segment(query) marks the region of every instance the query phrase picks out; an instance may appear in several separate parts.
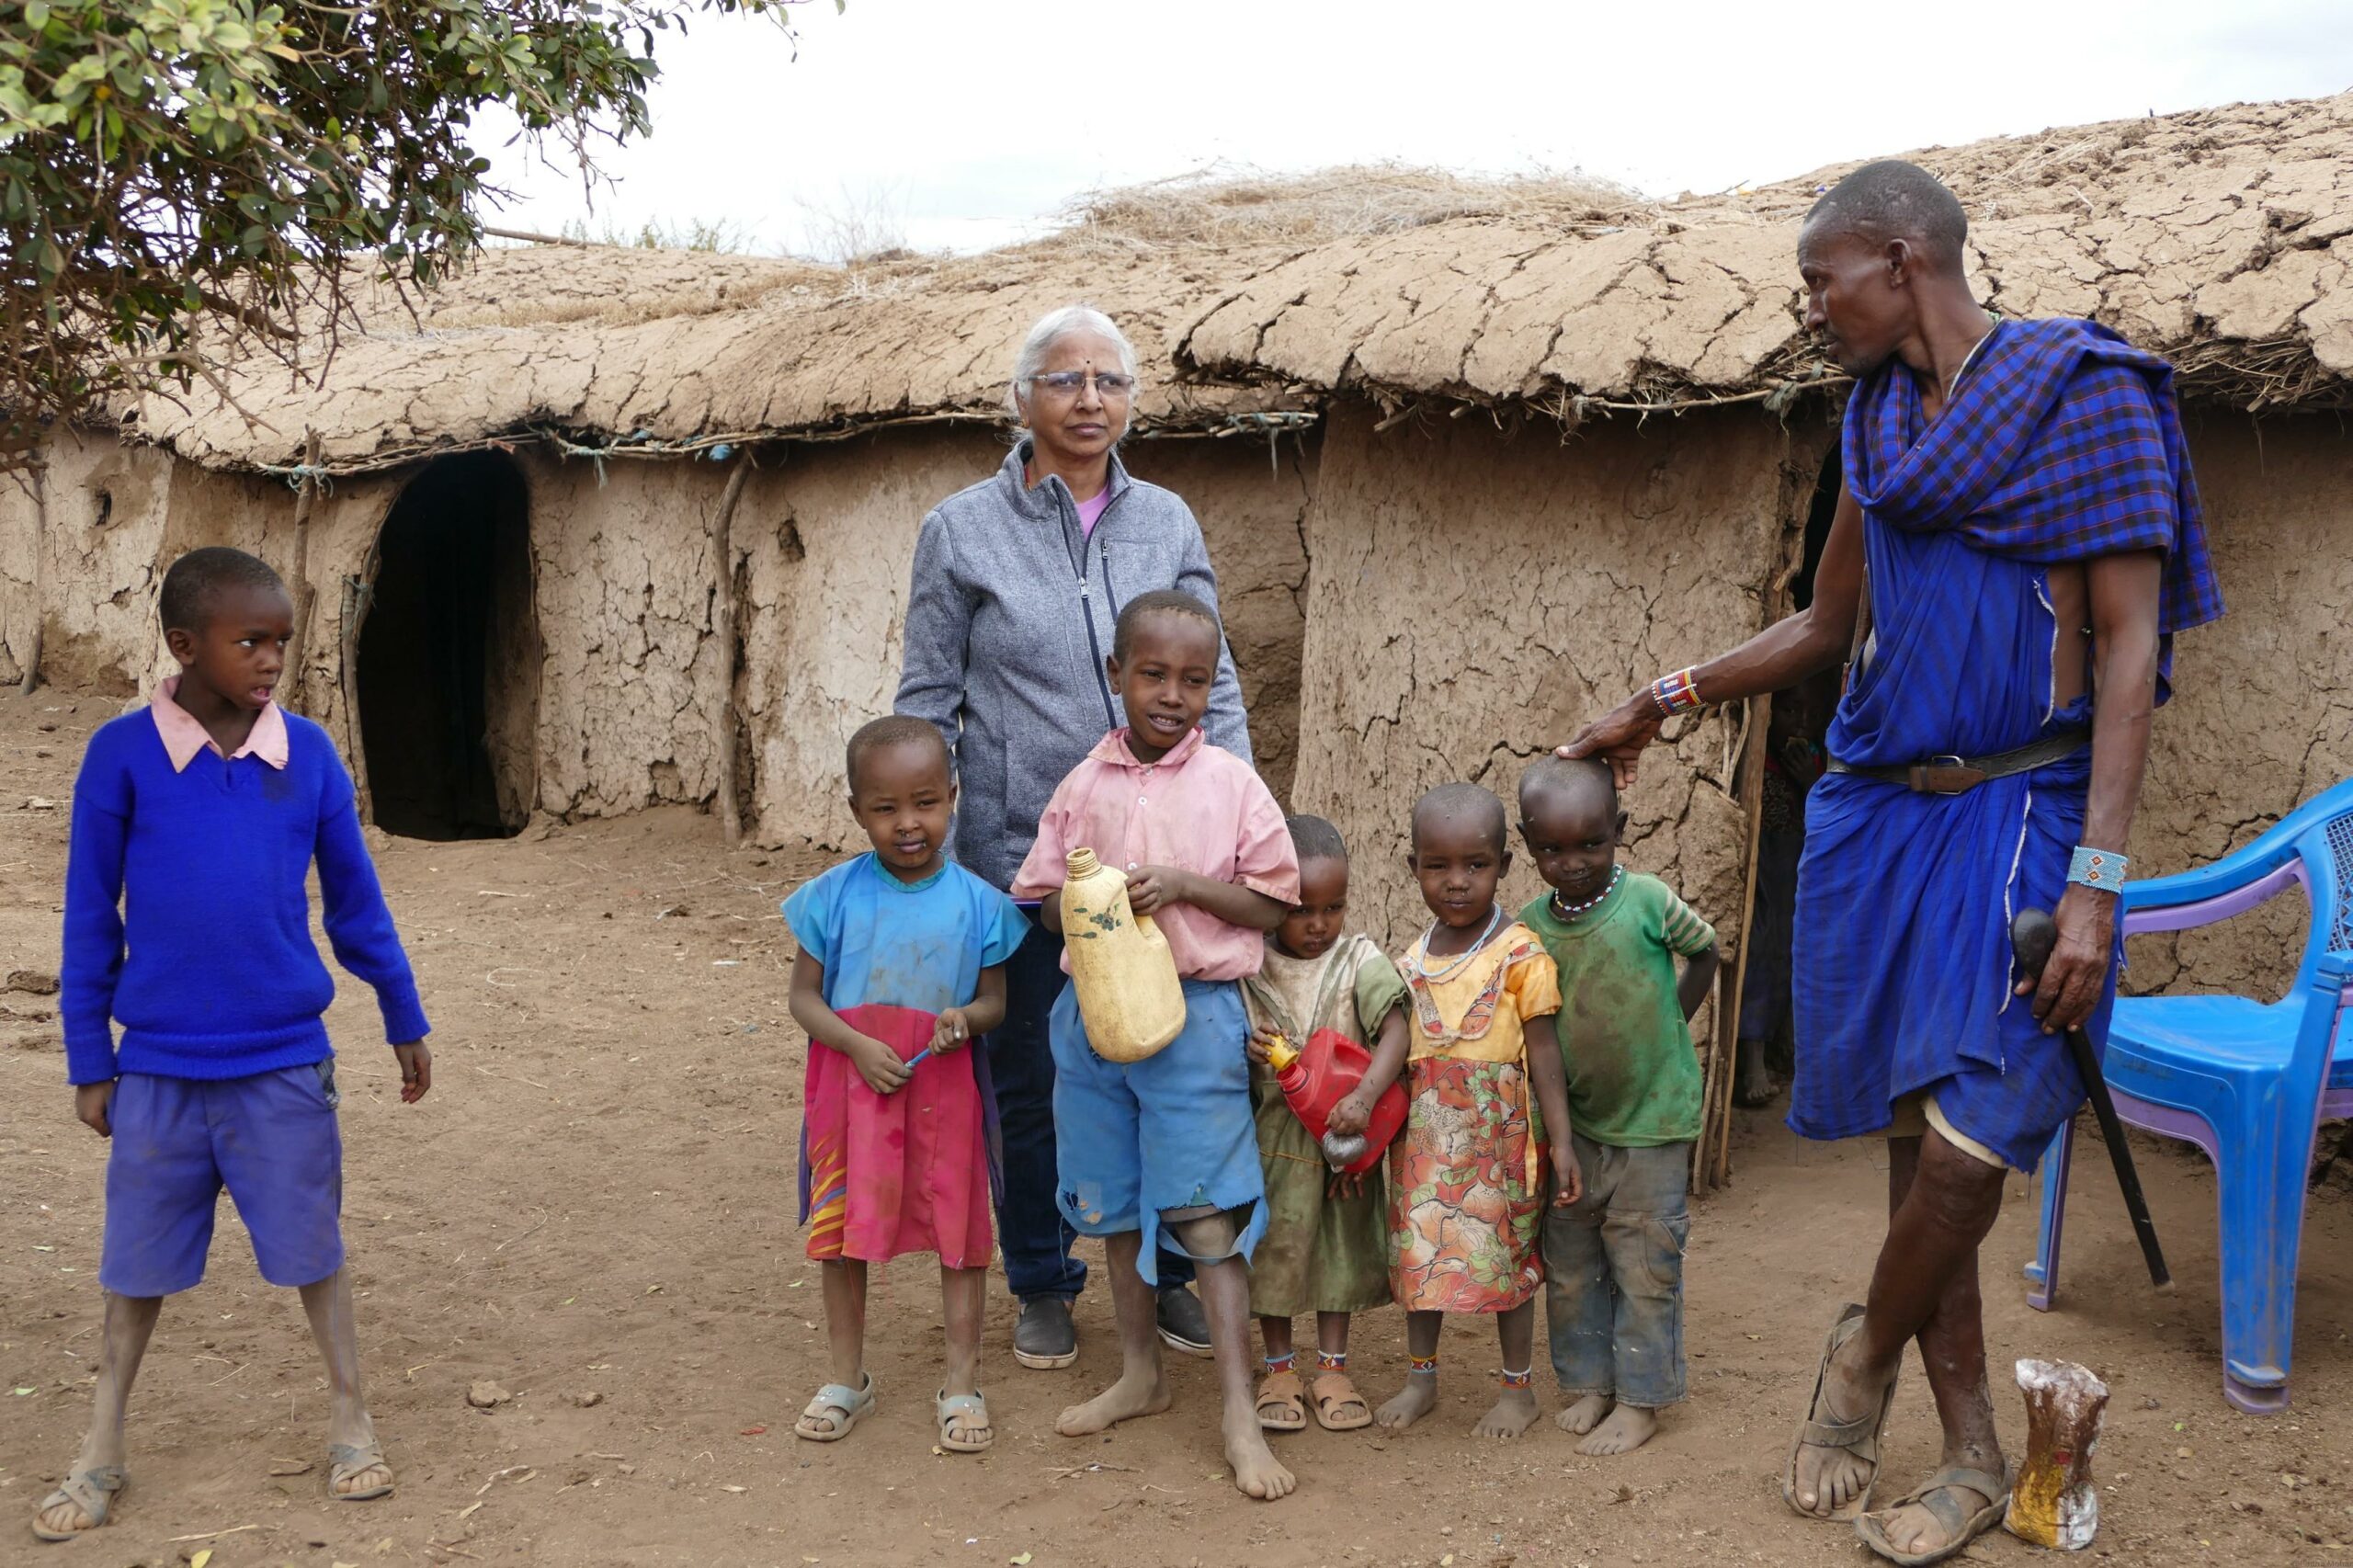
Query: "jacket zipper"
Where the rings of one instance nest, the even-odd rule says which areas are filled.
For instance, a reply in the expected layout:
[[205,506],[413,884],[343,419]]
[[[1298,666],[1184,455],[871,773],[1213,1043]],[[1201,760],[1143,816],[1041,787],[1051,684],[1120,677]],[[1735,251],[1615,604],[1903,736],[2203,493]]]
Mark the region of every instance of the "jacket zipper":
[[[1092,613],[1092,596],[1085,552],[1092,540],[1083,533],[1075,562],[1082,617],[1086,629],[1094,675],[1104,707],[1108,730],[1118,730],[1120,722],[1105,671],[1105,663]],[[1120,609],[1108,576],[1108,546],[1104,546],[1106,590],[1115,621]],[[1118,498],[1112,499],[1097,517],[1095,531],[1100,531]],[[1057,496],[1058,514],[1062,503]],[[1065,531],[1066,554],[1069,547]]]

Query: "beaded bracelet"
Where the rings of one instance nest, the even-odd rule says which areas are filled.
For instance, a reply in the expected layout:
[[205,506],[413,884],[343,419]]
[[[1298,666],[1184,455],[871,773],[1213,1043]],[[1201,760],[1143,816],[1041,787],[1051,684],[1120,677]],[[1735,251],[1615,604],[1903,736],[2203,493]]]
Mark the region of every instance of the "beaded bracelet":
[[2105,892],[2120,893],[2123,887],[2129,864],[2128,857],[2117,852],[2078,846],[2074,849],[2068,878],[2069,882]]
[[1668,717],[1702,707],[1703,703],[1696,689],[1694,670],[1687,668],[1660,677],[1652,684],[1651,696],[1663,716]]

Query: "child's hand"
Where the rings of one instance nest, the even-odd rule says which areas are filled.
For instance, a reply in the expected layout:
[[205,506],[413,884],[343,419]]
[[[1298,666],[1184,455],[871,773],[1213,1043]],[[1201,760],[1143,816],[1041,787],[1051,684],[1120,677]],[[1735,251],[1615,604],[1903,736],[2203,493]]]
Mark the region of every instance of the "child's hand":
[[889,1096],[910,1081],[913,1073],[896,1051],[881,1042],[868,1037],[859,1037],[859,1045],[852,1060],[866,1084],[878,1094]]
[[938,1015],[929,1048],[935,1054],[946,1054],[960,1049],[970,1040],[972,1032],[962,1008],[951,1007]]
[[1129,875],[1128,892],[1132,912],[1139,915],[1150,915],[1168,905],[1191,902],[1191,874],[1175,868],[1156,866],[1145,866]]
[[432,1061],[430,1048],[421,1040],[393,1047],[402,1079],[401,1100],[405,1104],[415,1104],[430,1092],[432,1078]]
[[75,1086],[75,1115],[103,1139],[111,1137],[110,1103],[115,1087],[113,1080]]
[[1370,1099],[1360,1088],[1343,1098],[1334,1107],[1327,1119],[1327,1131],[1345,1134],[1364,1134],[1368,1129],[1371,1105]]
[[1556,1180],[1556,1193],[1552,1206],[1558,1209],[1567,1209],[1582,1198],[1582,1173],[1573,1149],[1564,1138],[1552,1146],[1552,1156]]
[[1270,1045],[1275,1037],[1273,1032],[1262,1027],[1253,1026],[1245,1045],[1245,1053],[1249,1062],[1255,1066],[1268,1065]]

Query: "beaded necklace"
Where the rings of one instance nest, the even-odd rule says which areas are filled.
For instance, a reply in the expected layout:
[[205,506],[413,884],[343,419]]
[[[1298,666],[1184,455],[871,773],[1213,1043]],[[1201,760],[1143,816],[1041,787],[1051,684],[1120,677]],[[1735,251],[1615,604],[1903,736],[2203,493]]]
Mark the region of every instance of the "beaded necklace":
[[1624,871],[1622,863],[1613,865],[1609,881],[1599,893],[1587,900],[1573,904],[1563,903],[1557,889],[1550,893],[1550,907],[1554,917],[1565,924],[1591,911],[1607,900],[1619,885]]
[[1461,971],[1484,948],[1499,927],[1504,918],[1504,908],[1498,903],[1493,907],[1490,920],[1477,939],[1442,971],[1432,971],[1428,965],[1428,943],[1440,924],[1434,918],[1425,932],[1415,963],[1421,978],[1427,982],[1442,983]]

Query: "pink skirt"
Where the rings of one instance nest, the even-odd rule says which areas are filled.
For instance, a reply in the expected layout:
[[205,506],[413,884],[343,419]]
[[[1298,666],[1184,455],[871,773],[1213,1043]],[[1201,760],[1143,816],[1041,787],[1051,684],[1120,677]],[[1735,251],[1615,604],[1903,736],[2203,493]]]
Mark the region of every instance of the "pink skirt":
[[[909,1253],[937,1253],[944,1267],[984,1267],[992,1250],[990,1199],[998,1168],[994,1108],[982,1042],[973,1040],[954,1052],[930,1057],[915,1067],[912,1079],[893,1095],[876,1094],[844,1054],[813,1041],[809,1046],[800,1167],[800,1196],[809,1258],[879,1262]],[[842,1010],[846,1023],[911,1059],[931,1043],[936,1016],[898,1006],[869,1006]]]

